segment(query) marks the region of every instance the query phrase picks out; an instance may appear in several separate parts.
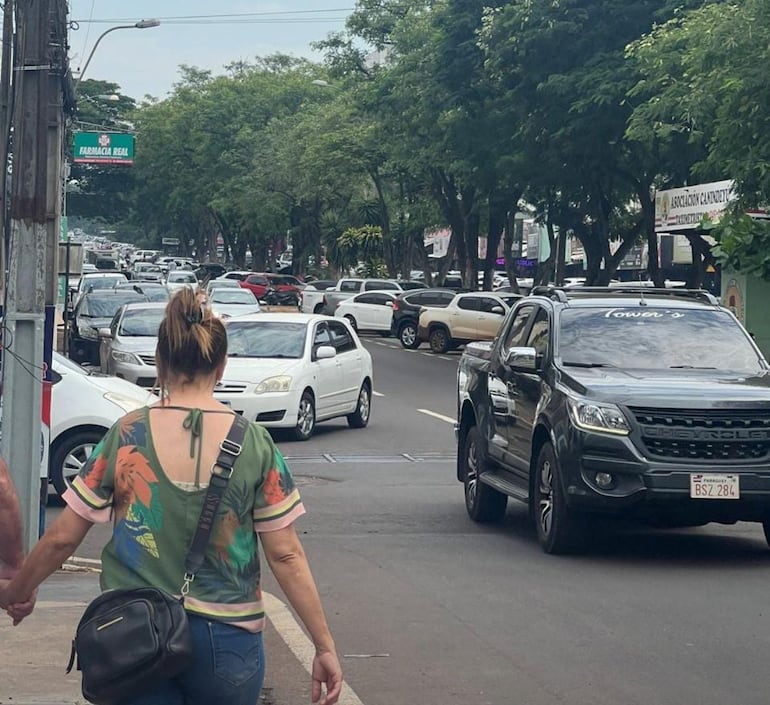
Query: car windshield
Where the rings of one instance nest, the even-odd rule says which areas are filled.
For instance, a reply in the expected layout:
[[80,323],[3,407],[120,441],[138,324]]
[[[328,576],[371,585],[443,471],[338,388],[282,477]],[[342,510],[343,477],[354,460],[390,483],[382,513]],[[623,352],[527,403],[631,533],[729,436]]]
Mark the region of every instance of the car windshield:
[[610,366],[625,369],[712,369],[745,373],[755,373],[763,370],[763,364],[745,332],[730,314],[725,311],[636,306],[628,307],[577,309],[567,309],[561,312],[557,338],[557,356],[565,366],[601,367]]
[[253,305],[258,302],[251,291],[244,289],[217,289],[211,291],[211,303]]
[[156,308],[154,309],[130,309],[125,311],[122,318],[118,334],[124,336],[153,337],[157,336],[159,327],[165,313],[165,308]]
[[285,358],[298,359],[302,357],[304,352],[307,327],[306,323],[269,321],[262,322],[250,321],[229,322],[227,326],[228,342],[228,355],[234,357],[267,358]]
[[145,298],[137,294],[133,296],[122,296],[118,295],[108,296],[104,295],[100,296],[88,296],[85,301],[80,311],[81,315],[97,318],[111,318],[123,304],[141,301]]
[[162,269],[158,265],[150,264],[145,264],[143,265],[137,265],[135,269],[139,272],[144,273],[158,273],[158,274],[162,273]]

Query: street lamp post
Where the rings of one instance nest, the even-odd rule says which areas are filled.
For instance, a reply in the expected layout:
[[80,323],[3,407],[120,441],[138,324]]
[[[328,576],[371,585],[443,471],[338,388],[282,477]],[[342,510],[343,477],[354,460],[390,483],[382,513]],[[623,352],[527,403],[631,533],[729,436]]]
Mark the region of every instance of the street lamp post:
[[75,83],[75,93],[79,86],[94,54],[102,39],[108,34],[115,31],[123,29],[145,29],[159,26],[161,22],[157,19],[142,20],[130,25],[121,25],[110,28],[101,34],[97,39],[83,67],[80,72],[77,80]]

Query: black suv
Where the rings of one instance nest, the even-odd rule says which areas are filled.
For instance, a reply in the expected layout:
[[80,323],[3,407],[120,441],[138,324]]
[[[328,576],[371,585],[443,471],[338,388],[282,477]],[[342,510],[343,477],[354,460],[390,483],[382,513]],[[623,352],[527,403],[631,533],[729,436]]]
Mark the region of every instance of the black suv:
[[675,526],[760,521],[770,542],[770,371],[762,354],[735,317],[707,292],[644,289],[535,289],[532,296],[518,302],[508,314],[495,341],[468,345],[458,368],[458,479],[464,483],[467,512],[476,521],[496,521],[504,515],[508,496],[526,502],[535,521],[539,541],[546,552],[559,553],[580,548],[587,535],[590,514],[612,514]]
[[417,334],[419,317],[421,308],[445,308],[453,299],[457,292],[453,290],[440,288],[432,289],[419,289],[400,294],[394,302],[391,324],[391,334],[397,337],[405,349],[417,349],[421,342]]

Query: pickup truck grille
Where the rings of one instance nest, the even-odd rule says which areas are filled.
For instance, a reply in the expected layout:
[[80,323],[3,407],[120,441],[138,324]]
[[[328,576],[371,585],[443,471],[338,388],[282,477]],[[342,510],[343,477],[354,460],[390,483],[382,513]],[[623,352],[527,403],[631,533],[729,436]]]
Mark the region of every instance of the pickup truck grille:
[[677,410],[638,408],[630,408],[640,428],[642,440],[650,456],[657,458],[698,461],[760,461],[770,457],[770,409],[702,410]]

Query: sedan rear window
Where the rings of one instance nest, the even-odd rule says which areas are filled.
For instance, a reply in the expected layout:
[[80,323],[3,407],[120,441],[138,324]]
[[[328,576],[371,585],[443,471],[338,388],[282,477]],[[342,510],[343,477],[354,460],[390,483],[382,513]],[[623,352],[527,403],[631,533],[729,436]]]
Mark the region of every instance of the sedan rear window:
[[725,311],[636,306],[611,308],[569,309],[562,311],[557,332],[557,356],[564,365],[593,367],[610,366],[626,369],[711,369],[755,374],[763,369],[762,361],[744,331],[731,315]]

